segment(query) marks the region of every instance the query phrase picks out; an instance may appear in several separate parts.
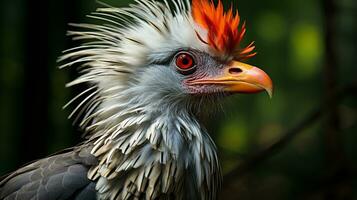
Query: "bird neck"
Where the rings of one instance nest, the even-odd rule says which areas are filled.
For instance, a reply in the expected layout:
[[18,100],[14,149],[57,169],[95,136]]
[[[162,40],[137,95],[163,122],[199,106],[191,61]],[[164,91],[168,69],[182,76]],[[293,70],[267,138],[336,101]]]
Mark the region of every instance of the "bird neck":
[[[216,153],[216,147],[204,128],[200,125],[195,116],[186,110],[177,108],[170,105],[166,105],[161,102],[159,107],[144,103],[143,99],[137,100],[131,99],[129,102],[122,99],[123,104],[114,104],[110,101],[96,112],[103,115],[98,115],[94,123],[86,129],[91,132],[90,140],[94,145],[92,152],[100,161],[99,165],[93,168],[90,173],[90,178],[95,179],[105,179],[107,183],[101,185],[110,185],[109,180],[114,180],[128,173],[140,174],[142,170],[155,166],[174,165],[178,171],[174,180],[180,181],[185,185],[187,181],[187,187],[195,188],[191,193],[196,196],[205,195],[215,196],[219,187],[221,178],[220,168]],[[171,186],[165,181],[162,186],[161,191],[165,191],[168,187],[176,187],[173,181]],[[107,108],[111,107],[110,112],[106,112],[102,109]],[[165,171],[161,169],[161,174],[164,175]]]

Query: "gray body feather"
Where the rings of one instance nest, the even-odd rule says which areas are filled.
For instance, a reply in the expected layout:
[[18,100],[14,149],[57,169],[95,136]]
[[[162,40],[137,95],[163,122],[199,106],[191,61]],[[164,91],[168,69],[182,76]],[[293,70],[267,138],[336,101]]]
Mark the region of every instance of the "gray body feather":
[[0,199],[7,200],[25,200],[29,199],[40,200],[51,200],[49,199],[66,200],[74,199],[77,200],[85,200],[96,199],[95,183],[87,178],[87,174],[89,167],[97,163],[96,158],[90,154],[88,148],[81,148],[72,150],[54,155],[50,157],[36,161],[8,175],[1,180],[0,185]]

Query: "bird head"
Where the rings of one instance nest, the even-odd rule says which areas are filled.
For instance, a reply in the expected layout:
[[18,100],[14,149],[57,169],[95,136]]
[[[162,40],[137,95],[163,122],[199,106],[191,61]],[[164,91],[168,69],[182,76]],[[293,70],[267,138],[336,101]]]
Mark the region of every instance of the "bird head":
[[116,8],[110,7],[100,9],[90,17],[106,22],[100,25],[88,24],[76,24],[75,26],[87,30],[68,32],[76,39],[85,40],[82,46],[71,49],[63,56],[62,60],[73,59],[62,66],[81,64],[83,68],[83,75],[68,85],[90,83],[93,87],[92,99],[98,99],[89,102],[92,106],[101,104],[107,107],[124,103],[134,105],[148,106],[152,109],[160,109],[166,106],[173,107],[183,105],[193,107],[202,102],[202,98],[222,96],[238,93],[252,93],[267,91],[271,96],[272,90],[272,82],[268,75],[260,69],[243,62],[255,55],[253,52],[255,48],[254,43],[242,48],[242,41],[246,32],[245,23],[241,24],[240,16],[231,9],[224,11],[221,1],[215,4],[211,1],[203,0],[195,0],[191,2],[182,0],[161,2],[152,0],[138,0],[128,8]]

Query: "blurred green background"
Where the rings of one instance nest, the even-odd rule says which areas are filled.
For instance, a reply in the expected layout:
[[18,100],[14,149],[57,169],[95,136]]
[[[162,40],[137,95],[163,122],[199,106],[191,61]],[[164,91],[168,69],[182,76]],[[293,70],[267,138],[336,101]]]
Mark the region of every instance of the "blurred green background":
[[[222,199],[271,199],[275,200],[292,199],[357,199],[357,101],[355,92],[347,90],[345,97],[336,103],[329,95],[335,87],[340,88],[357,82],[357,0],[316,0],[302,1],[296,0],[244,1],[234,1],[233,5],[238,7],[242,18],[247,21],[247,33],[246,42],[254,40],[259,54],[248,62],[264,69],[273,79],[275,86],[275,94],[271,101],[266,94],[231,97],[225,104],[225,112],[208,119],[209,129],[218,145],[224,173],[233,171],[257,154],[284,137],[285,132],[295,126],[314,110],[327,103],[326,109],[331,111],[320,118],[274,151],[268,151],[268,155],[245,168],[243,173],[232,173],[223,186]],[[85,17],[101,5],[92,0],[65,0],[57,1],[1,0],[0,5],[0,176],[32,160],[37,159],[80,142],[81,132],[66,119],[71,110],[62,110],[62,106],[81,90],[81,88],[67,89],[63,86],[77,75],[75,69],[58,70],[56,60],[63,50],[77,45],[66,36],[66,30],[70,29],[68,23],[94,21]],[[127,5],[131,0],[101,0],[105,3],[116,6]],[[232,1],[224,1],[228,6]]]

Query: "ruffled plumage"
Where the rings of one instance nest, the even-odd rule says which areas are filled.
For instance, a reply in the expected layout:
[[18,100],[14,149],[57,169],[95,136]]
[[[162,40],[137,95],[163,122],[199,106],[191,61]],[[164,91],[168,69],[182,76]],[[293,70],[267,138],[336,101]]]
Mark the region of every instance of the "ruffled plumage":
[[240,47],[246,32],[246,27],[244,22],[240,29],[239,26],[241,20],[237,10],[234,15],[232,7],[226,12],[225,12],[221,1],[219,0],[216,7],[213,2],[210,2],[206,0],[193,0],[192,5],[192,14],[194,19],[197,24],[207,31],[206,37],[204,37],[198,33],[197,34],[201,41],[209,45],[216,50],[223,53],[228,54],[232,54],[235,58],[240,59],[246,59],[254,56],[257,53],[252,53],[255,48],[253,41],[247,47],[243,48]]

